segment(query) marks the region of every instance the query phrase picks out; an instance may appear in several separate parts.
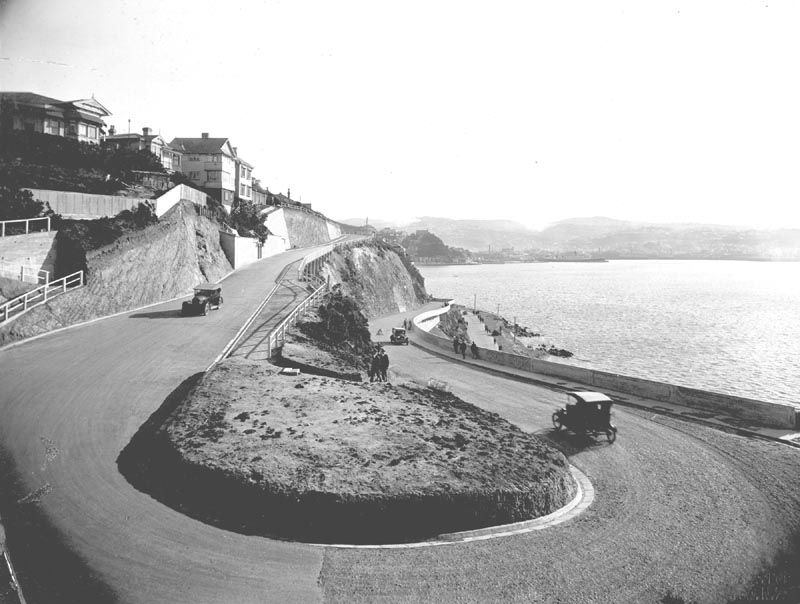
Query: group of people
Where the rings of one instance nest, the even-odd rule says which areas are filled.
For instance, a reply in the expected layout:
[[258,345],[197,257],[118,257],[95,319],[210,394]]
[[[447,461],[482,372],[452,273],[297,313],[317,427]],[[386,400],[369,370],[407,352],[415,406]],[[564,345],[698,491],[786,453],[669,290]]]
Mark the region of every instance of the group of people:
[[370,382],[376,381],[381,382],[388,382],[388,374],[389,360],[388,356],[383,348],[379,348],[372,358],[369,371]]
[[[453,341],[453,345],[454,351],[456,355],[460,353],[463,359],[467,358],[466,357],[466,351],[467,347],[466,340],[463,336],[456,336]],[[470,346],[470,349],[473,359],[478,359],[478,348],[477,344],[473,341]]]

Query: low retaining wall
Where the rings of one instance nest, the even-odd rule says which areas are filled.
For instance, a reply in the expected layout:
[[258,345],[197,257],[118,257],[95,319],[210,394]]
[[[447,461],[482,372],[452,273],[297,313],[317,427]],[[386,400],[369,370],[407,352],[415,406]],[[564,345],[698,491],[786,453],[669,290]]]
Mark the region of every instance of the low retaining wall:
[[47,203],[54,212],[68,218],[85,219],[94,219],[108,216],[113,217],[125,210],[133,210],[142,202],[152,201],[150,200],[138,198],[63,191],[28,189],[36,199]]
[[[800,409],[790,404],[768,402],[696,389],[590,369],[535,359],[479,347],[480,358],[491,363],[534,373],[557,377],[587,385],[600,390],[613,391],[676,404],[695,409],[728,415],[766,427],[790,429],[800,429]],[[438,317],[449,309],[445,307],[421,314],[414,318],[415,330],[418,336],[427,343],[439,349],[452,353],[452,341],[429,332],[438,322]]]

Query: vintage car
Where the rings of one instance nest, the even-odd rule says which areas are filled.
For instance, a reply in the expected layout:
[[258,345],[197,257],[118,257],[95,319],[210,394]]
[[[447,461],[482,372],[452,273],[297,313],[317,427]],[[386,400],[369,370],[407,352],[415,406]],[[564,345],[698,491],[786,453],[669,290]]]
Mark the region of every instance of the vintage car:
[[595,436],[599,434],[605,434],[610,444],[616,440],[617,429],[611,421],[611,411],[613,404],[613,400],[603,393],[587,391],[567,392],[568,402],[565,408],[555,411],[552,416],[553,424],[557,431],[564,427],[577,434],[585,434]]
[[401,327],[395,327],[397,328],[392,328],[392,332],[390,338],[391,343],[396,344],[402,344],[409,345],[409,340],[406,333],[406,329]]
[[181,312],[181,316],[196,315],[205,315],[213,308],[218,309],[223,302],[223,298],[221,294],[221,286],[213,283],[201,283],[194,288],[194,295],[191,301],[184,301],[182,305]]

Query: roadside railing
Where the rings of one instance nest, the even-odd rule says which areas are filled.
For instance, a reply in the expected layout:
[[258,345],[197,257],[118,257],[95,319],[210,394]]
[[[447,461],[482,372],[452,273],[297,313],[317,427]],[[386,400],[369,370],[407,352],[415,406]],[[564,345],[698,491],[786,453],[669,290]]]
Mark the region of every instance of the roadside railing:
[[268,358],[272,358],[273,352],[280,348],[285,341],[285,336],[287,328],[296,324],[297,320],[303,318],[310,309],[315,309],[322,297],[327,293],[328,283],[324,283],[318,287],[305,299],[284,319],[271,331],[268,337]]
[[313,279],[326,261],[328,255],[337,249],[348,248],[357,244],[360,245],[366,241],[375,238],[371,235],[354,240],[352,239],[347,239],[343,236],[338,239],[333,243],[318,250],[304,257],[298,268],[298,280],[303,281],[308,281]]
[[39,284],[45,284],[49,283],[49,271],[40,270],[32,267],[13,263],[0,259],[0,276],[21,281],[28,283]]
[[[45,228],[36,229],[36,231],[44,231],[49,232],[51,229],[50,217],[48,216],[35,218],[0,221],[0,237],[4,237],[8,235],[29,234],[31,231],[31,222],[45,221]],[[24,223],[24,233],[21,232],[23,230],[10,226],[21,223]],[[10,232],[19,230],[20,232]]]
[[0,324],[5,322],[20,315],[34,307],[44,303],[53,298],[70,290],[84,285],[84,274],[82,270],[72,274],[41,286],[26,293],[10,300],[0,306]]

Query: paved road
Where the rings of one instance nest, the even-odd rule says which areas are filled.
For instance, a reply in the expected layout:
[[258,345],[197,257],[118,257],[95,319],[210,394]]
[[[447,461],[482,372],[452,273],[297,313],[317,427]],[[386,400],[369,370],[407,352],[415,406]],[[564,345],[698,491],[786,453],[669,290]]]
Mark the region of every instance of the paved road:
[[[297,250],[259,262],[234,273],[223,284],[224,305],[205,317],[179,317],[180,300],[86,325],[0,351],[0,418],[0,444],[21,480],[13,501],[3,501],[8,539],[26,596],[32,603],[59,601],[59,595],[81,593],[81,583],[96,582],[95,590],[107,585],[125,602],[251,602],[278,601],[313,602],[321,598],[317,582],[323,552],[310,548],[255,539],[214,529],[161,505],[130,486],[117,469],[116,458],[140,426],[184,380],[207,367],[271,289],[283,266],[309,252]],[[31,510],[40,510],[43,518],[34,518],[62,537],[66,548],[88,560],[88,575],[56,580],[56,586],[44,587],[56,569],[30,565],[45,555],[49,543],[32,543],[19,525],[31,521]]]
[[[752,573],[800,511],[800,495],[794,492],[788,506],[769,486],[787,480],[785,455],[797,455],[739,438],[617,411],[620,438],[615,445],[581,443],[566,437],[558,442],[597,486],[597,500],[581,517],[553,529],[507,539],[425,549],[381,551],[321,548],[240,535],[206,526],[164,506],[132,488],[118,472],[115,460],[139,427],[185,379],[205,369],[273,285],[280,268],[302,253],[294,252],[258,263],[231,276],[224,285],[225,305],[207,317],[179,318],[177,301],[63,332],[0,352],[0,437],[4,486],[14,481],[14,489],[0,492],[9,543],[30,602],[114,601],[129,603],[368,602],[550,602],[657,602],[669,589],[704,595],[699,601],[717,601]],[[527,430],[549,435],[550,413],[564,402],[558,393],[481,372],[411,346],[388,347],[394,379],[444,379],[461,398],[499,413]],[[385,333],[401,320],[394,316],[378,323]],[[776,460],[777,471],[764,467],[766,460]],[[732,451],[747,451],[739,462]],[[72,579],[56,569],[72,570]]]

